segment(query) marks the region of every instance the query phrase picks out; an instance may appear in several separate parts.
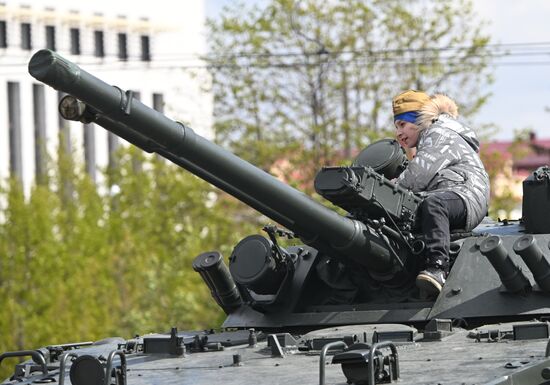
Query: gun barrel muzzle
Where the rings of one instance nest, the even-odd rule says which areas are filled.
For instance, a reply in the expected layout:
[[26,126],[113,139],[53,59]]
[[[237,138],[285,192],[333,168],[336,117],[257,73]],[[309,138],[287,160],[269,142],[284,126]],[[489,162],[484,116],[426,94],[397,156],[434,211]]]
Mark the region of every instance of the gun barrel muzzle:
[[521,269],[510,257],[506,249],[503,245],[500,236],[488,236],[480,245],[480,251],[490,262],[497,272],[502,282],[506,289],[513,293],[528,292],[531,288],[530,282]]
[[541,289],[546,292],[550,292],[550,264],[539,247],[534,236],[530,234],[527,234],[517,239],[513,245],[513,249],[523,260],[532,273],[535,280]]

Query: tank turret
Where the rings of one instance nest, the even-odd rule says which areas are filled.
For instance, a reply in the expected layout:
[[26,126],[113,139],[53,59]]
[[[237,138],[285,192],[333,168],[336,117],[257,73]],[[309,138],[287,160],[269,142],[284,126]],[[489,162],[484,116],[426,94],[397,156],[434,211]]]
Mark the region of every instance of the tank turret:
[[[387,226],[340,215],[322,205],[263,171],[196,134],[192,129],[172,120],[134,99],[131,91],[126,92],[105,83],[51,51],[43,50],[34,55],[29,65],[29,72],[37,79],[69,95],[60,104],[60,112],[65,118],[97,123],[148,152],[156,152],[239,199],[293,232],[312,248],[301,253],[315,254],[319,251],[334,257],[351,260],[365,267],[375,279],[384,281],[393,279],[403,268],[408,254],[401,251],[399,243],[387,238],[400,238]],[[373,189],[384,190],[378,197],[384,195],[393,200],[393,215],[398,221],[400,216],[411,222],[420,199],[392,184],[367,166],[357,166],[350,168],[327,168],[316,178],[316,187],[321,194],[334,197],[349,194],[356,196],[358,210],[367,211],[374,194]],[[298,260],[307,259],[291,251],[282,251],[271,239],[247,238],[239,244],[231,257],[231,270],[241,287],[253,288],[255,279],[264,283],[251,290],[259,294],[276,294],[280,288],[273,282],[271,291],[265,287],[265,274],[271,270],[278,271],[281,284],[285,275],[279,272],[300,269]],[[266,259],[274,249],[278,255],[272,258],[272,267],[252,262]],[[285,282],[289,284],[292,279],[288,276]],[[390,242],[396,243],[395,249],[391,247]],[[370,196],[366,196],[367,184]],[[308,270],[314,264],[308,263]],[[405,199],[409,205],[401,203]]]
[[[502,300],[516,301],[531,314],[549,310],[541,294],[548,286],[546,273],[539,269],[549,270],[546,258],[538,244],[547,249],[547,240],[534,234],[527,242],[516,235],[503,234],[494,223],[482,225],[472,233],[453,234],[453,267],[443,291],[438,298],[426,298],[413,287],[412,280],[419,268],[416,256],[423,251],[422,237],[416,226],[417,210],[423,198],[390,182],[406,165],[407,159],[397,142],[387,139],[373,144],[360,153],[350,167],[323,167],[314,180],[316,192],[348,212],[343,216],[315,201],[272,176],[197,134],[190,128],[144,105],[129,92],[107,84],[52,51],[42,50],[35,54],[28,65],[32,77],[68,94],[60,103],[60,114],[67,119],[96,123],[146,151],[157,153],[232,195],[284,227],[303,241],[304,245],[285,249],[277,243],[278,228],[265,227],[268,237],[252,235],[242,240],[229,256],[229,270],[223,266],[223,256],[208,251],[197,258],[193,268],[203,276],[217,302],[228,315],[225,326],[238,327],[266,327],[282,325],[310,328],[322,321],[328,324],[376,322],[382,315],[391,322],[425,322],[436,317],[492,317],[518,313]],[[492,297],[492,306],[485,306],[479,299],[479,293]],[[387,307],[388,302],[399,303],[398,308]],[[336,311],[336,315],[327,320],[326,316]],[[502,290],[510,294],[503,298]],[[534,276],[528,268],[536,269]]]

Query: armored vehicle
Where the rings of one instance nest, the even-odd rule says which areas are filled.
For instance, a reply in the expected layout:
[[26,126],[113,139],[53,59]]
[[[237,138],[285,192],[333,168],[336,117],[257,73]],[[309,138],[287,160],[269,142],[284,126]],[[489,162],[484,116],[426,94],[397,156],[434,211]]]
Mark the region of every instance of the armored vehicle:
[[[227,318],[219,331],[169,331],[126,339],[113,338],[100,341],[49,346],[33,350],[2,353],[0,362],[7,357],[28,357],[3,384],[59,383],[85,384],[211,384],[217,382],[232,384],[372,384],[382,383],[421,384],[550,384],[550,346],[549,342],[550,288],[549,244],[550,240],[550,168],[539,168],[524,183],[523,219],[519,221],[486,221],[472,232],[455,232],[452,236],[452,268],[442,292],[435,298],[428,297],[414,287],[414,278],[419,269],[418,257],[423,251],[423,241],[415,223],[422,198],[390,182],[408,162],[399,146],[392,140],[377,141],[359,154],[351,166],[324,167],[314,180],[316,192],[346,212],[341,215],[200,136],[191,129],[143,105],[129,92],[110,86],[50,50],[37,51],[28,65],[31,76],[67,94],[58,107],[63,118],[98,124],[144,150],[157,153],[244,202],[283,227],[265,226],[266,236],[252,234],[237,243],[226,264],[220,252],[210,251],[197,256],[192,267],[200,274]],[[280,236],[300,237],[303,246],[282,247]]]

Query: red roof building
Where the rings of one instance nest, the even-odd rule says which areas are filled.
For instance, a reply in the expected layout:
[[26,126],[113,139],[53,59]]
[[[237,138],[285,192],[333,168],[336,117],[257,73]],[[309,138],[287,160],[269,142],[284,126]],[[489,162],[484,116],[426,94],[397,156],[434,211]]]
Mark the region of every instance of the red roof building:
[[514,173],[519,174],[523,174],[526,176],[539,167],[546,165],[550,165],[550,138],[546,139],[538,139],[534,133],[531,133],[527,141],[498,141],[486,143],[481,146],[481,150],[482,154],[500,153],[504,161],[511,160]]

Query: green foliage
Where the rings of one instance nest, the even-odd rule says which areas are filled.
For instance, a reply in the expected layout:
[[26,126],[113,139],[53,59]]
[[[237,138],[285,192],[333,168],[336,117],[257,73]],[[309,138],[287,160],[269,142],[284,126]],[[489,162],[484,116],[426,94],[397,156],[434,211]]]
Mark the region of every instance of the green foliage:
[[[38,185],[25,197],[18,181],[12,179],[0,193],[0,332],[0,351],[31,349],[50,344],[94,340],[115,335],[130,337],[137,333],[162,332],[175,325],[180,329],[193,330],[219,326],[224,316],[211,297],[208,289],[191,267],[192,260],[200,253],[218,248],[227,257],[232,248],[244,235],[259,231],[259,226],[242,222],[237,214],[243,210],[242,206],[199,179],[157,157],[145,157],[138,149],[122,149],[116,169],[109,170],[110,190],[101,194],[81,167],[73,163],[71,154],[59,153],[48,183]],[[0,377],[4,378],[13,369],[7,362],[0,369]]]
[[531,144],[532,129],[526,128],[515,131],[514,139],[506,149],[504,153],[499,152],[481,151],[482,160],[488,173],[491,184],[491,197],[489,211],[489,215],[494,218],[499,218],[517,219],[511,214],[521,206],[521,186],[524,176],[517,172],[514,167],[517,162],[534,153],[534,149]]
[[481,32],[484,24],[475,18],[471,1],[410,1],[405,3],[394,0],[269,0],[253,6],[243,2],[226,9],[220,20],[209,20],[209,38],[215,102],[215,129],[217,141],[231,148],[239,155],[266,168],[282,157],[289,158],[309,176],[311,167],[317,169],[321,163],[336,163],[351,156],[372,140],[394,134],[391,119],[391,97],[402,90],[410,88],[444,92],[453,96],[461,107],[461,113],[466,116],[476,112],[488,98],[481,91],[491,79],[486,68],[490,57],[487,45],[490,39]]
[[514,186],[516,182],[513,173],[511,165],[511,160],[507,159],[502,153],[496,151],[491,153],[487,151],[482,151],[480,155],[489,176],[491,197],[490,199],[489,216],[495,219],[501,217],[504,212],[504,218],[514,219],[510,214],[521,202],[521,197],[514,194]]

